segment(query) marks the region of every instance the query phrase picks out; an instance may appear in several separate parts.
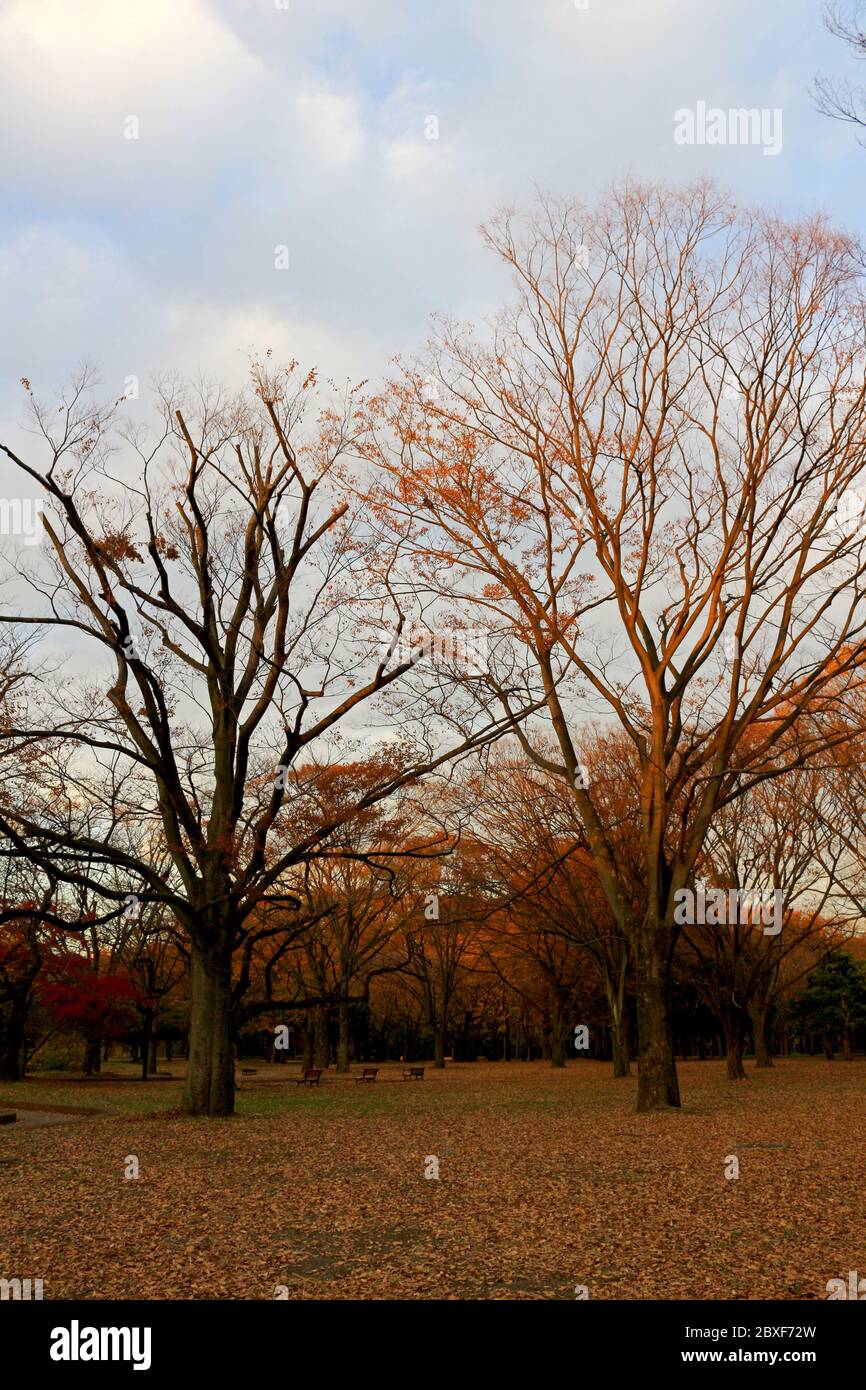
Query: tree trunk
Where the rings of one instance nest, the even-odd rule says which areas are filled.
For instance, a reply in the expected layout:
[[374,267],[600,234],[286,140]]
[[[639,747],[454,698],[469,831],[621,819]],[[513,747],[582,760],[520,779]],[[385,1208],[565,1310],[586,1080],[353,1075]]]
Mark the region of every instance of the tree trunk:
[[446,1026],[443,1020],[436,1024],[434,1031],[434,1069],[445,1069],[446,1031]]
[[346,1074],[349,1070],[349,1004],[342,1000],[338,1005],[338,1039],[336,1065],[336,1072]]
[[144,1015],[142,1034],[141,1053],[142,1060],[141,1069],[141,1081],[146,1082],[148,1078],[148,1067],[150,1055],[150,1048],[153,1025],[153,1010],[147,1009]]
[[550,1014],[550,1065],[554,1068],[561,1069],[565,1067],[565,1056],[566,1046],[564,1034],[562,1000],[554,994]]
[[235,1071],[231,1033],[231,948],[227,941],[220,946],[203,949],[191,942],[191,1013],[189,1039],[189,1054],[182,1104],[183,1113],[188,1115],[218,1117],[231,1115],[234,1111],[235,1093]]
[[623,991],[618,991],[613,983],[606,985],[607,1001],[609,1010],[614,1078],[624,1078],[630,1076],[630,1064],[627,1029],[625,1025]]
[[737,1010],[725,1010],[722,1020],[725,1038],[727,1076],[729,1080],[738,1081],[747,1079],[743,1063],[743,1047],[741,1019]]
[[670,1016],[670,969],[668,961],[668,943],[663,932],[651,921],[645,918],[636,932],[635,966],[637,990],[638,1053],[638,1086],[637,1109],[638,1113],[671,1107],[680,1108],[680,1100]]
[[85,1075],[98,1075],[101,1070],[101,1056],[102,1050],[101,1039],[89,1039],[86,1041],[82,1068]]
[[615,1078],[625,1078],[631,1075],[627,1034],[620,1024],[619,1026],[612,1026],[613,1074]]
[[750,1008],[750,1015],[752,1023],[756,1065],[758,1069],[773,1068],[773,1058],[767,1040],[767,1028],[768,1008],[758,1003],[754,1003]]
[[148,1067],[150,1075],[155,1075],[157,1071],[157,1051],[158,1045],[156,1039],[151,1038],[148,1053]]
[[27,1002],[13,997],[0,1013],[0,1080],[10,1082],[23,1081],[25,1069],[25,1033],[27,1010]]
[[302,1065],[303,1069],[308,1070],[313,1068],[314,1060],[314,1046],[312,1029],[307,1025],[302,1025],[302,1038],[303,1042],[302,1053]]
[[555,1026],[551,1031],[550,1044],[550,1063],[551,1067],[560,1069],[565,1067],[565,1047],[561,1029]]
[[322,1005],[316,1005],[313,1011],[314,1057],[314,1066],[318,1068],[327,1069],[330,1058],[330,1054],[327,1013]]
[[542,1021],[542,1036],[541,1059],[546,1061],[551,1059],[551,1023],[549,1005],[545,1003]]
[[840,996],[840,1009],[842,1016],[842,1055],[844,1061],[853,1061],[853,1054],[850,1019],[850,1010],[847,993],[843,991]]

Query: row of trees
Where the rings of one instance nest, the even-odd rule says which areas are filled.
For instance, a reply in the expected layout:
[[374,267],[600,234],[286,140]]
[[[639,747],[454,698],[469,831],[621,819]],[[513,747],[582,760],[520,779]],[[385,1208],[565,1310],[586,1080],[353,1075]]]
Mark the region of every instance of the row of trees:
[[[400,817],[381,809],[331,847],[335,853],[303,867],[291,883],[300,907],[269,916],[267,930],[252,931],[232,964],[232,1047],[284,1061],[290,1050],[274,1044],[288,1025],[290,1049],[310,1065],[334,1059],[338,1073],[348,1071],[351,1057],[431,1054],[440,1067],[450,1046],[457,1056],[543,1056],[562,1067],[568,1054],[611,1057],[615,1076],[628,1076],[637,1036],[632,953],[604,902],[570,794],[556,778],[541,776],[503,755],[439,791],[436,817],[429,816],[433,789],[428,787],[423,812],[405,796]],[[727,886],[796,848],[804,873],[789,869],[778,933],[755,921],[685,925],[673,961],[673,1032],[681,1052],[724,1051],[731,1079],[742,1079],[747,1041],[761,1066],[771,1066],[771,1032],[778,1047],[839,1048],[850,1058],[863,1022],[866,987],[850,879],[838,872],[816,873],[817,846],[830,847],[834,831],[820,824],[820,802],[807,802],[794,778],[784,786],[792,805],[757,790],[742,806],[737,825],[729,827],[718,862],[702,865],[707,878]],[[156,1040],[185,1042],[190,1030],[189,954],[180,925],[130,901],[122,917],[98,924],[90,911],[76,929],[61,929],[49,903],[20,915],[7,907],[0,930],[0,1076],[17,1080],[32,1055],[58,1035],[76,1034],[83,1046],[82,1069],[97,1072],[103,1045],[122,1039],[140,1051],[143,1080],[156,1069]],[[472,804],[472,829],[440,855],[399,853],[390,838],[399,820],[402,846],[429,845],[434,825],[448,825],[452,805],[464,812]],[[606,793],[619,801],[622,858],[638,819],[634,782],[623,781],[624,755]],[[595,750],[617,768],[610,735]]]
[[[190,962],[191,1026],[184,1109],[193,1114],[227,1115],[233,1107],[232,1037],[239,1024],[273,1005],[303,931],[305,964],[290,993],[294,1007],[315,1008],[341,944],[326,884],[337,860],[391,879],[437,869],[447,881],[455,843],[476,846],[467,911],[489,880],[520,860],[513,912],[498,919],[505,937],[534,920],[536,884],[572,914],[582,956],[594,950],[622,1069],[629,970],[634,971],[640,1111],[679,1104],[672,1021],[676,961],[691,960],[695,977],[755,978],[748,1005],[760,1011],[764,966],[751,970],[750,930],[706,942],[677,919],[679,897],[711,869],[717,883],[784,891],[789,935],[821,917],[839,926],[821,895],[856,893],[861,854],[857,815],[863,727],[866,411],[862,258],[854,241],[815,218],[792,224],[737,208],[707,184],[681,191],[626,185],[594,207],[546,199],[525,219],[504,212],[484,234],[514,278],[516,296],[483,334],[443,321],[424,356],[380,393],[356,386],[319,403],[316,376],[257,362],[247,395],[161,384],[158,430],[119,424],[125,404],[97,405],[87,375],[50,410],[27,390],[39,439],[34,451],[0,448],[45,502],[44,541],[6,581],[0,825],[7,856],[37,877],[26,914],[68,930],[86,899],[97,928],[119,918],[129,898],[178,929]],[[532,803],[556,805],[555,841],[573,840],[574,886],[544,884],[536,849],[508,842],[509,790],[465,796],[505,735],[543,784]],[[797,805],[808,783],[824,804],[803,867],[799,839],[749,861],[748,821],[776,804]],[[424,793],[459,768],[459,795],[432,817]],[[253,963],[273,957],[270,996],[252,1000]],[[309,952],[303,922],[328,923]]]

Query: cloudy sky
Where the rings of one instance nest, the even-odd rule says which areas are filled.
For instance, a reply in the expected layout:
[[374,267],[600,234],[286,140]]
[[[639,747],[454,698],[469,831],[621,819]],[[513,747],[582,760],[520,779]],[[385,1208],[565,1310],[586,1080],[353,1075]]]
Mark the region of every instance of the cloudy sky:
[[[0,298],[5,330],[0,336],[0,437],[19,439],[22,374],[47,394],[85,359],[99,364],[107,390],[123,393],[125,379],[171,368],[241,381],[250,351],[270,348],[333,377],[377,378],[392,355],[419,347],[434,310],[470,317],[488,312],[507,291],[502,272],[480,245],[478,223],[501,204],[529,200],[534,182],[589,200],[604,184],[627,175],[680,182],[709,173],[743,202],[764,201],[788,215],[823,208],[848,229],[862,231],[866,155],[852,128],[818,115],[808,94],[816,73],[859,76],[844,49],[822,29],[820,0],[465,0],[0,0],[0,179]],[[684,146],[674,142],[675,110],[707,106],[781,109],[782,153],[766,156],[761,146]],[[0,494],[21,490],[8,473],[0,473]]]

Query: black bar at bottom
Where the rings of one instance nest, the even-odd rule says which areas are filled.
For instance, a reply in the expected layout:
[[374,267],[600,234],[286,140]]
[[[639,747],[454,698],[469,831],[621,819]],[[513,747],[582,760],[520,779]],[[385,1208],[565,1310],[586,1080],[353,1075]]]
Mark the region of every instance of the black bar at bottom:
[[[469,1360],[484,1371],[514,1379],[525,1358],[537,1367],[563,1356],[581,1381],[591,1364],[614,1380],[627,1371],[682,1371],[688,1378],[713,1365],[734,1372],[761,1369],[771,1376],[795,1366],[827,1376],[843,1368],[862,1369],[866,1321],[860,1311],[839,1305],[844,1301],[724,1302],[695,1301],[629,1302],[577,1300],[572,1303],[420,1301],[416,1302],[289,1301],[259,1302],[178,1301],[0,1302],[0,1347],[29,1372],[56,1382],[128,1373],[137,1379],[187,1372],[218,1377],[280,1377],[316,1362],[330,1374],[380,1362],[387,1382],[399,1367],[429,1383],[435,1375],[451,1376]],[[411,1367],[397,1354],[410,1338]]]

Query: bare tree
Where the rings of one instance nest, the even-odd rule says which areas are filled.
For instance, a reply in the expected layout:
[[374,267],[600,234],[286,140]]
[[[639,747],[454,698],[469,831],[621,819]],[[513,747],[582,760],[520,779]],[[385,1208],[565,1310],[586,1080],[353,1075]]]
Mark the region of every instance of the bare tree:
[[[744,1031],[751,1021],[758,1067],[773,1065],[766,1040],[767,1016],[781,989],[782,967],[791,957],[800,962],[803,974],[854,930],[853,915],[837,891],[836,875],[845,844],[828,811],[831,792],[826,768],[814,765],[761,785],[719,810],[710,826],[700,867],[702,878],[723,891],[736,890],[743,895],[744,909],[725,922],[690,923],[683,928],[683,959],[693,965],[689,977],[721,1023],[726,1043],[727,1074],[730,1080],[746,1079],[742,1058]],[[778,918],[769,929],[747,903],[764,900],[781,884]],[[783,972],[786,990],[800,977],[789,967]]]
[[[866,125],[866,90],[848,80],[840,81],[823,75],[815,80],[813,94],[818,110],[829,117],[862,126]],[[843,42],[856,60],[863,61],[866,57],[866,21],[861,0],[857,0],[851,9],[847,9],[835,4],[829,4],[824,7],[824,24],[829,33]]]
[[[539,970],[549,978],[553,1020],[563,1015],[565,1003],[574,996],[588,964],[600,984],[607,1004],[615,1077],[629,1076],[629,1052],[626,1022],[626,986],[630,955],[629,941],[612,917],[587,850],[583,827],[573,802],[573,792],[563,781],[507,756],[490,761],[477,817],[493,877],[499,881],[504,904],[496,915],[508,924],[505,960],[515,953],[537,959]],[[597,797],[603,797],[609,808],[609,832],[618,841],[617,858],[624,874],[631,852],[635,873],[640,875],[639,806],[627,779],[637,771],[613,737],[587,741]],[[562,1039],[551,1049],[555,1066],[563,1063]],[[632,899],[638,899],[641,889],[639,878],[631,888]],[[497,961],[496,922],[490,956]]]
[[[378,774],[336,808],[322,809],[316,786],[359,736],[358,717],[417,663],[417,652],[399,659],[356,640],[359,594],[375,627],[400,633],[406,612],[387,582],[388,560],[342,468],[367,427],[356,388],[319,408],[314,372],[300,381],[293,362],[283,373],[257,366],[251,391],[234,398],[215,388],[164,387],[160,429],[116,431],[118,405],[94,405],[92,376],[83,375],[55,410],[40,406],[30,393],[38,436],[34,459],[0,448],[45,498],[45,544],[19,580],[31,606],[9,602],[1,618],[13,632],[34,629],[65,652],[67,669],[34,679],[2,734],[5,758],[0,825],[14,849],[65,882],[103,895],[117,910],[129,894],[174,916],[190,943],[192,1018],[183,1108],[189,1114],[226,1115],[234,1108],[231,963],[251,924],[298,905],[286,881],[292,870],[323,850],[335,830],[416,778],[502,732],[506,717],[482,718],[455,735],[429,729],[407,709],[396,738],[393,724],[364,747]],[[90,810],[87,825],[63,826],[51,812],[58,776]],[[170,856],[166,872],[123,831],[126,825],[150,825]]]
[[[491,627],[493,658],[486,684],[510,713],[518,708],[500,675],[525,679],[524,706],[543,699],[547,720],[523,721],[517,733],[526,757],[572,786],[587,842],[613,918],[633,943],[637,979],[639,1110],[680,1104],[670,1025],[670,967],[677,934],[673,896],[689,882],[715,811],[759,782],[807,762],[843,736],[838,719],[850,691],[863,680],[866,531],[858,501],[866,463],[866,384],[863,366],[864,304],[857,246],[816,218],[789,226],[768,215],[742,212],[705,184],[680,192],[631,185],[616,190],[596,209],[547,198],[524,222],[506,211],[485,231],[488,244],[514,272],[518,297],[484,336],[444,321],[425,360],[396,383],[381,409],[379,507],[415,546],[416,564],[431,592]],[[638,764],[645,901],[635,915],[602,804],[579,775],[588,712],[602,711],[631,741]],[[499,650],[521,653],[507,665]]]
[[305,918],[310,924],[303,933],[299,952],[306,958],[299,974],[307,974],[320,998],[334,1001],[338,1025],[336,1071],[349,1071],[349,1027],[352,998],[368,999],[371,980],[397,971],[407,964],[405,952],[398,947],[403,901],[411,884],[397,867],[413,832],[402,818],[379,807],[341,829],[330,841],[331,854],[308,863],[296,886]]

